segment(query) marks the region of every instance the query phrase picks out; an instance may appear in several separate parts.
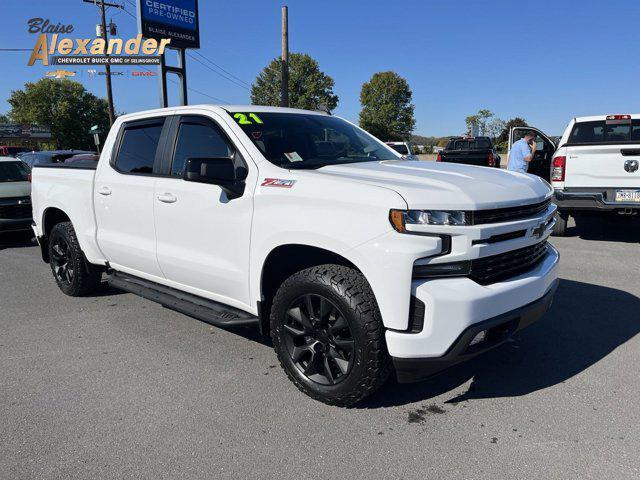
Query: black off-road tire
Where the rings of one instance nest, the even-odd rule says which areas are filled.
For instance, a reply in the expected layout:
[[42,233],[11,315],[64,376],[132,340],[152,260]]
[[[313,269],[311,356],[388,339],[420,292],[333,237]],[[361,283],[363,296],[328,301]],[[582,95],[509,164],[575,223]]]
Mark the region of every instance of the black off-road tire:
[[[338,265],[328,264],[313,267],[297,272],[282,283],[273,300],[270,315],[271,334],[274,347],[281,365],[291,381],[303,392],[309,396],[326,404],[345,407],[353,405],[370,395],[386,382],[392,369],[391,360],[386,349],[382,319],[373,293],[370,286],[363,275],[354,269]],[[287,321],[289,308],[296,299],[308,295],[322,297],[330,301],[341,313],[348,323],[349,331],[355,347],[351,356],[352,360],[349,372],[344,375],[339,383],[331,385],[324,385],[311,380],[296,365],[287,348],[283,325]]]
[[554,236],[562,237],[566,236],[567,225],[569,218],[569,214],[562,212],[557,212],[556,217],[556,222],[552,232],[553,237]]
[[[96,290],[99,286],[101,281],[102,269],[97,266],[89,264],[86,260],[78,242],[76,234],[71,222],[63,222],[55,225],[49,234],[48,249],[50,264],[54,278],[61,291],[67,295],[75,297],[86,295]],[[60,275],[60,262],[56,263],[60,256],[59,249],[60,245],[66,245],[67,249],[65,253],[67,269],[72,272],[68,275]]]

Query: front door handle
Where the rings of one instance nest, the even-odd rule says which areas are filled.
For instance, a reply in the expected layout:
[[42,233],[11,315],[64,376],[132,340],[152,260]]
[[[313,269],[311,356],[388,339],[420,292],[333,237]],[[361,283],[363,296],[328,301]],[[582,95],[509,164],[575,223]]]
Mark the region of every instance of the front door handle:
[[170,193],[165,193],[157,196],[158,200],[164,203],[173,203],[177,201],[177,197]]
[[112,191],[109,186],[102,186],[98,191],[99,194],[106,196],[111,195]]

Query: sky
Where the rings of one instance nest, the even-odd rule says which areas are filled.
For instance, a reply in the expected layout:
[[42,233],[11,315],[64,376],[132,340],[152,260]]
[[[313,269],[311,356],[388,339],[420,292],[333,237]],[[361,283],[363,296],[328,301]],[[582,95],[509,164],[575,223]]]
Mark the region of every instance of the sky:
[[[592,114],[640,112],[640,89],[634,87],[640,75],[638,26],[640,22],[640,2],[636,0],[601,1],[583,0],[531,1],[527,2],[452,0],[321,0],[286,0],[289,7],[289,51],[307,53],[318,61],[321,69],[334,79],[339,102],[335,114],[356,122],[360,111],[359,94],[362,85],[376,72],[392,70],[406,78],[413,92],[416,126],[414,133],[427,136],[460,135],[465,129],[464,118],[485,107],[504,120],[518,116],[551,135],[560,135],[571,117]],[[188,58],[189,103],[250,103],[248,87],[263,67],[280,54],[280,9],[284,1],[258,0],[200,0],[201,54],[233,75],[233,82]],[[39,17],[74,26],[72,37],[93,37],[100,16],[96,6],[77,0],[2,0],[2,15],[0,19],[0,113],[7,112],[10,92],[38,79],[58,67],[27,66],[29,51],[9,52],[7,48],[33,48],[37,36],[27,32],[27,19]],[[136,67],[118,67],[128,74],[112,79],[116,112],[130,112],[159,107],[158,77],[132,77],[129,71]],[[129,38],[137,34],[134,0],[110,0],[124,4],[128,13],[111,8],[106,16],[119,26],[118,37]],[[77,80],[97,96],[106,97],[104,77],[90,78],[87,67],[74,66]],[[177,104],[178,96],[172,85],[171,103]]]

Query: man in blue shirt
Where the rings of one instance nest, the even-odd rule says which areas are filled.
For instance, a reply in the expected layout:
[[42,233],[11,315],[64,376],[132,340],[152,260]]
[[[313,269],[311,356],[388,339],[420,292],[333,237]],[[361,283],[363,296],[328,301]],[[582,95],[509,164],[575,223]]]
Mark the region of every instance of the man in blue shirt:
[[533,158],[535,151],[535,143],[533,143],[535,138],[535,133],[531,131],[528,131],[523,138],[513,144],[509,156],[507,169],[510,171],[515,171],[523,173],[527,172],[529,163]]

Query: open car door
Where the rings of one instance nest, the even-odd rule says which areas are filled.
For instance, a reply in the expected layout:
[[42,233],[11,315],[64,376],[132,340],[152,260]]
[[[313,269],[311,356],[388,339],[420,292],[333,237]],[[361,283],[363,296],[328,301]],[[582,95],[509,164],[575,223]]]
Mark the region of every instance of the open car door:
[[547,181],[550,181],[551,162],[557,146],[550,138],[541,131],[533,127],[512,127],[510,131],[508,146],[508,154],[510,155],[512,144],[524,137],[527,131],[532,131],[536,133],[535,143],[536,147],[534,157],[530,163],[528,169],[528,173],[536,175],[541,177]]

